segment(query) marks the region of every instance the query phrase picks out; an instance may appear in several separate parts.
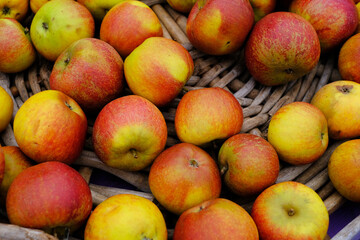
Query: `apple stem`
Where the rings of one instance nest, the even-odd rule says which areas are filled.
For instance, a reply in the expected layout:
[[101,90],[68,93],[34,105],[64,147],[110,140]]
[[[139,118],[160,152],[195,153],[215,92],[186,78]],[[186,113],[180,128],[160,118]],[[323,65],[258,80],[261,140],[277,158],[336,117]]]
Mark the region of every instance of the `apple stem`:
[[65,105],[71,110],[73,110],[72,106],[67,102],[65,100]]
[[288,215],[291,216],[295,215],[295,210],[292,208],[290,208],[288,212]]
[[198,162],[194,159],[191,159],[189,162],[192,167],[198,168],[199,166]]
[[138,158],[137,151],[134,149],[130,149],[130,151],[135,159],[137,159]]
[[223,175],[225,174],[228,169],[228,167],[227,166],[223,166],[220,171],[220,174]]

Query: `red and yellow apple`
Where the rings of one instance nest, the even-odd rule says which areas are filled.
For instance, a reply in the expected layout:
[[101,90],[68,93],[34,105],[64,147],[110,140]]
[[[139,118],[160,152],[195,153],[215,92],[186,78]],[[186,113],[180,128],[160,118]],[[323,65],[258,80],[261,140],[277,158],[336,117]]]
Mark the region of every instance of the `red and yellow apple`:
[[87,222],[84,234],[84,240],[95,240],[106,239],[110,240],[127,239],[148,239],[167,240],[167,230],[165,220],[160,210],[154,203],[147,199],[136,195],[128,194],[118,194],[107,199],[98,205],[91,214]]
[[90,189],[83,177],[74,169],[63,163],[54,161],[42,163],[29,167],[21,172],[13,181],[8,191],[6,202],[6,209],[10,223],[25,227],[41,229],[47,230],[51,228],[62,227],[67,227],[73,230],[81,226],[86,220],[92,209],[92,198]]
[[180,143],[168,148],[161,153],[155,160],[150,168],[149,177],[149,185],[152,193],[159,203],[170,212],[178,215],[190,208],[207,200],[219,198],[221,190],[221,179],[219,170],[213,158],[201,148],[189,143]]
[[258,136],[250,134],[238,134],[231,137],[224,142],[219,151],[218,158],[219,167],[225,184],[236,194],[242,196],[253,196],[259,193],[274,183],[275,183],[279,173],[279,158],[273,146],[264,139]]
[[29,0],[30,6],[31,9],[33,13],[36,13],[40,8],[40,7],[49,1],[51,0]]
[[258,240],[259,236],[257,228],[251,216],[242,207],[228,199],[222,198],[218,198],[216,199],[208,200],[187,210],[181,214],[177,221],[175,226],[173,240],[214,240],[218,239],[237,240]]
[[356,5],[357,10],[359,18],[358,26],[355,32],[356,33],[360,33],[360,3],[359,1]]
[[118,3],[126,1],[127,0],[77,0],[77,2],[78,2],[86,7],[92,14],[95,20],[100,21],[102,21],[107,12]]
[[105,42],[95,38],[85,38],[76,41],[63,51],[54,64],[49,80],[51,89],[62,91],[77,102],[85,112],[97,112],[111,101],[120,96],[125,81],[123,75],[123,62],[121,57],[118,53],[112,46]]
[[251,215],[257,226],[260,235],[260,239],[267,240],[291,239],[295,240],[310,239],[315,240],[323,240],[326,236],[329,224],[329,214],[323,201],[316,192],[302,183],[288,181],[273,185],[263,191],[256,199],[252,207]]
[[61,92],[56,90],[45,90],[30,97],[19,109],[14,119],[14,135],[19,147],[28,157],[37,162],[54,161],[59,161],[65,163],[70,164],[79,157],[84,146],[87,128],[87,118],[81,108],[73,99]]
[[276,6],[276,0],[250,0],[250,3],[253,9],[255,18],[255,22],[257,22],[266,15],[274,11]]
[[221,88],[215,87],[194,90],[187,92],[181,99],[176,110],[175,117],[175,127],[177,135],[181,141],[191,143],[197,145],[205,145],[214,140],[228,138],[240,132],[243,122],[243,112],[240,104],[233,94]]
[[310,72],[318,63],[320,56],[320,45],[318,37],[314,29],[308,21],[296,14],[287,12],[274,12],[267,15],[257,22],[250,35],[245,47],[245,63],[250,73],[254,79],[262,84],[269,86],[281,85],[299,78]]
[[95,29],[95,25],[93,17],[86,7],[75,1],[71,0],[53,0],[44,4],[36,13],[31,24],[30,31],[31,39],[37,51],[49,61],[55,61],[60,54],[73,42],[82,38],[90,38],[94,36]]
[[203,52],[212,55],[222,55],[234,53],[236,51],[242,46],[254,24],[254,13],[249,1],[250,0],[239,0],[235,1],[231,0],[198,0],[191,10],[188,17],[186,29],[187,36],[194,47]]
[[273,115],[270,121],[268,129],[268,141],[276,150],[280,159],[288,163],[295,165],[307,164],[316,161],[325,151],[328,145],[329,140],[328,135],[328,125],[325,115],[314,105],[304,102],[293,102],[282,107]]
[[360,202],[360,181],[359,177],[360,171],[360,139],[353,139],[344,142],[335,149],[330,157],[328,164],[328,171],[329,177],[336,190],[343,196],[348,200],[356,202]]
[[338,60],[338,69],[342,78],[342,79],[347,80],[354,81],[358,83],[360,83],[360,70],[359,72],[358,67],[360,64],[360,33],[357,33],[348,39],[342,46],[339,53]]
[[3,18],[10,18],[15,19],[18,21],[22,21],[25,17],[28,12],[29,4],[29,0],[0,0],[0,19]]
[[20,72],[26,69],[35,62],[36,56],[36,52],[31,42],[29,33],[28,29],[24,29],[24,28],[18,21],[14,19],[7,18],[5,19],[0,19],[0,71],[6,73],[13,73]]
[[326,118],[328,125],[329,137],[336,140],[354,138],[360,136],[360,106],[358,103],[360,100],[360,84],[353,81],[342,80],[329,83],[324,86],[316,92],[311,101],[312,104],[322,111]]
[[11,121],[13,113],[13,101],[10,95],[6,91],[4,88],[0,86],[0,100],[1,104],[0,117],[0,132],[4,131]]
[[34,165],[32,161],[21,151],[19,147],[15,146],[2,146],[4,147],[0,147],[1,148],[5,158],[5,170],[3,179],[0,186],[0,202],[5,204],[7,193],[9,188],[11,184],[18,174],[22,173],[21,172],[29,167]]
[[149,100],[158,107],[167,105],[170,102],[179,94],[183,87],[193,74],[194,64],[190,54],[184,47],[177,42],[173,40],[160,37],[152,37],[147,39],[130,54],[124,61],[124,70],[126,81],[129,87],[134,94],[139,95]]
[[197,0],[166,0],[167,2],[173,9],[182,13],[188,14],[190,12],[196,1]]
[[150,37],[163,37],[163,32],[161,24],[157,16],[149,6],[140,1],[123,1],[112,7],[102,20],[100,28],[100,39],[108,43],[114,47],[124,59],[137,47]]
[[311,23],[317,33],[320,43],[322,52],[330,51],[332,49],[341,44],[349,37],[353,34],[357,27],[359,21],[356,7],[353,0],[293,0],[289,10],[301,16]]
[[167,136],[167,128],[165,120],[159,109],[153,103],[140,96],[134,95],[130,95],[115,99],[106,105],[99,113],[94,123],[92,139],[95,152],[100,159],[109,166],[123,170],[132,171],[137,171],[145,168],[149,166],[165,147]]

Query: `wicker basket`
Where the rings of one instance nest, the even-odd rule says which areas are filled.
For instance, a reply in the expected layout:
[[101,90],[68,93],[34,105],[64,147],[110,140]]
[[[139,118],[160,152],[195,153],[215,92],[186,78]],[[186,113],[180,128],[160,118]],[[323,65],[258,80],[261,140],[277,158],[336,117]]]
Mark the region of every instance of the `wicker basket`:
[[[161,109],[168,125],[168,134],[167,147],[180,142],[176,135],[174,124],[175,111],[182,95],[186,92],[194,89],[210,87],[221,87],[231,92],[238,100],[243,108],[244,120],[241,132],[255,134],[266,139],[268,125],[272,116],[281,106],[296,101],[310,102],[315,92],[327,83],[342,79],[336,67],[337,52],[321,58],[316,67],[308,74],[302,78],[282,86],[270,87],[262,86],[254,80],[245,67],[243,49],[229,56],[209,56],[193,48],[185,33],[187,17],[175,11],[162,0],[142,0],[151,7],[161,21],[163,27],[164,37],[172,39],[182,44],[190,53],[194,61],[195,67],[193,75],[177,98],[171,102],[169,106]],[[95,206],[110,196],[121,193],[132,193],[140,195],[156,202],[150,191],[147,177],[149,171],[127,172],[109,167],[100,161],[93,151],[91,140],[92,128],[95,118],[88,118],[88,137],[81,157],[73,164],[89,183],[92,192],[93,200]],[[323,200],[330,215],[347,201],[334,188],[328,177],[327,168],[328,161],[331,153],[342,141],[330,141],[328,148],[322,157],[313,163],[299,166],[292,166],[282,162],[277,182],[292,180],[303,183],[315,190]],[[13,117],[21,105],[32,95],[49,88],[49,78],[53,63],[47,61],[39,56],[37,62],[24,72],[8,75],[0,72],[0,85],[6,89],[13,97],[15,103]],[[90,179],[93,169],[99,169],[113,175],[129,183],[138,190],[132,190],[101,186],[90,183]],[[0,226],[0,236],[10,236],[16,232],[17,239],[57,239],[52,236],[41,231],[23,228],[7,224]],[[349,239],[356,234],[359,227],[359,216],[332,239]],[[1,134],[1,144],[9,146],[17,146],[11,124]],[[250,211],[254,199],[243,199],[226,192],[226,196]],[[169,226],[174,226],[177,217],[160,207]],[[215,159],[219,146],[215,145],[207,150]],[[169,232],[169,239],[173,235],[170,227]],[[71,239],[82,238],[81,236],[75,236]],[[31,23],[28,18],[27,23]]]

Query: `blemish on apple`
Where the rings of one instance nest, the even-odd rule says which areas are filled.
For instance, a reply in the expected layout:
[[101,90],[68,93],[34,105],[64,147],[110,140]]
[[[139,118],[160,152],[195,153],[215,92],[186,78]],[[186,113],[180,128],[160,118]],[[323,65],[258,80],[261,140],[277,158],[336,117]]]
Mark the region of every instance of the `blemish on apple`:
[[9,7],[5,6],[2,10],[3,14],[5,15],[10,14],[10,10],[11,11]]
[[340,86],[336,86],[337,90],[343,93],[343,94],[347,94],[351,92],[351,89],[354,87],[351,85],[344,85]]
[[47,23],[45,21],[44,23],[43,21],[42,26],[45,30],[48,30],[49,27]]

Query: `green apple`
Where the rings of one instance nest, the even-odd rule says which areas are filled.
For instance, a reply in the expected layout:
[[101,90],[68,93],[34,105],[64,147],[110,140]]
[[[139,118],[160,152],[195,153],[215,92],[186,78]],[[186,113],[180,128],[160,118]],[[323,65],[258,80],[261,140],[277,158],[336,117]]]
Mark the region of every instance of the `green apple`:
[[125,0],[77,0],[77,2],[78,2],[86,7],[92,14],[95,20],[100,21],[102,20],[109,10],[117,4],[121,2],[127,1]]
[[84,38],[90,38],[94,36],[95,26],[94,20],[91,14],[86,7],[75,1],[71,0],[53,0],[46,3],[37,11],[31,24],[30,31],[31,38],[36,49],[42,56],[51,61],[55,61],[65,48],[75,41]]

